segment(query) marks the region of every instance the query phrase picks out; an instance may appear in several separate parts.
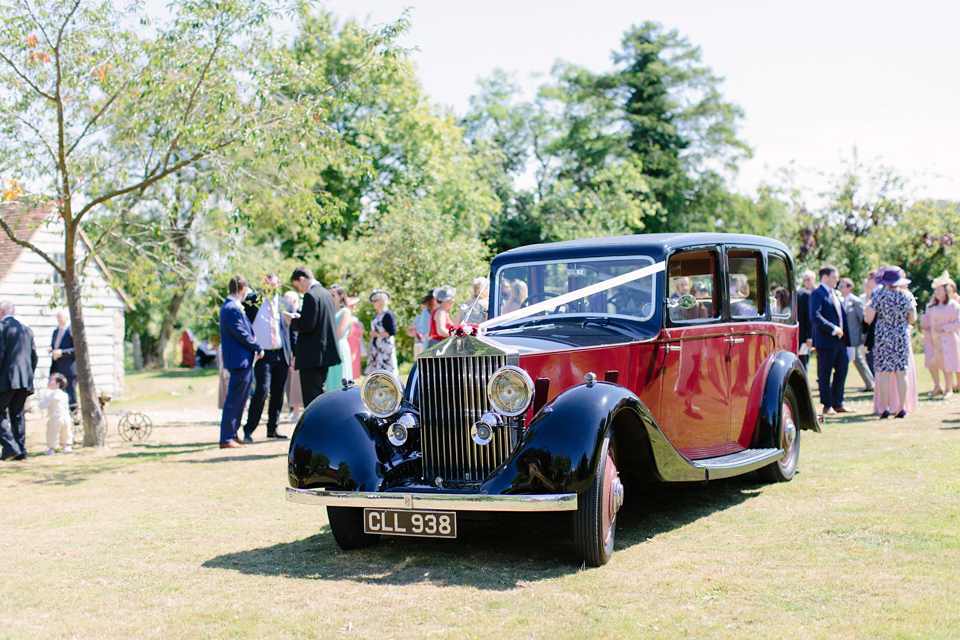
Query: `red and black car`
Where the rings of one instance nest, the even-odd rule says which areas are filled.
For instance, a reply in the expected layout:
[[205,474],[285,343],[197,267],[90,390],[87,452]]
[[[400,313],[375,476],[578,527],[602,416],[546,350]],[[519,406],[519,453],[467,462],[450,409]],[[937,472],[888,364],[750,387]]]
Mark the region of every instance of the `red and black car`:
[[305,411],[290,441],[288,498],[294,502],[326,506],[334,538],[345,550],[370,545],[382,534],[456,538],[458,513],[469,511],[570,511],[577,559],[593,566],[605,564],[612,554],[617,513],[626,498],[620,476],[644,476],[663,482],[701,482],[755,471],[765,482],[789,481],[797,469],[801,429],[819,430],[804,368],[797,357],[798,333],[792,259],[785,244],[764,237],[727,234],[664,234],[595,239],[530,246],[499,254],[491,264],[490,319],[478,326],[460,327],[448,340],[420,354],[406,384],[383,371],[366,377],[360,387],[348,385],[320,396]]

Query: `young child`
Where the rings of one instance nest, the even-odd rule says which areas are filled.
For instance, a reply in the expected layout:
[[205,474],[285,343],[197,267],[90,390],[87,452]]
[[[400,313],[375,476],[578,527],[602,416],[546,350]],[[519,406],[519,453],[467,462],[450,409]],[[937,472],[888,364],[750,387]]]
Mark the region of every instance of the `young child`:
[[56,451],[58,436],[63,454],[72,451],[73,438],[72,431],[73,424],[69,409],[69,397],[64,390],[67,385],[67,379],[61,374],[55,373],[50,376],[47,391],[40,391],[38,404],[41,409],[46,409],[48,418],[46,436],[48,448],[43,455],[53,455]]

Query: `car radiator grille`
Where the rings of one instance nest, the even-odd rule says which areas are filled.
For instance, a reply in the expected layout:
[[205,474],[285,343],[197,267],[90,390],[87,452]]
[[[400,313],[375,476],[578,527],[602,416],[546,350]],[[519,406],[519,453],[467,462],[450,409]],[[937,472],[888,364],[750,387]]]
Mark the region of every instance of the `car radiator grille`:
[[439,477],[445,483],[476,483],[481,481],[506,460],[512,448],[511,437],[512,429],[502,428],[496,430],[492,441],[487,446],[478,446],[471,440],[470,429],[491,406],[487,398],[487,383],[496,370],[507,363],[506,356],[473,356],[463,357],[422,358],[418,360],[420,412],[422,435],[424,481],[433,483]]

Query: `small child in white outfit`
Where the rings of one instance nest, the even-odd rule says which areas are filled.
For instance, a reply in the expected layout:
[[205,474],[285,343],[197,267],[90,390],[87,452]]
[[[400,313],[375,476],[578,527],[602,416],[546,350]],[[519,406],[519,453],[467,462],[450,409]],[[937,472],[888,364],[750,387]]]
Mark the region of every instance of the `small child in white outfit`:
[[69,408],[69,397],[65,391],[67,380],[62,374],[55,373],[50,376],[48,384],[48,390],[40,392],[38,402],[39,408],[47,410],[47,426],[46,437],[48,448],[43,455],[50,455],[55,454],[59,435],[59,443],[64,454],[72,451],[73,437],[72,431],[73,423]]

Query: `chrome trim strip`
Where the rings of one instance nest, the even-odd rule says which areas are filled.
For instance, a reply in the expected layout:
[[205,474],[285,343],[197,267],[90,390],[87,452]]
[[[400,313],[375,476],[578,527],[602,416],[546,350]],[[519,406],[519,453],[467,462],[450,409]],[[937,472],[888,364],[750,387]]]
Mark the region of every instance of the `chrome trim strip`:
[[539,512],[572,511],[577,509],[578,498],[576,493],[527,495],[440,494],[332,491],[285,487],[286,501],[302,504],[321,506],[389,508],[399,509],[512,512]]

